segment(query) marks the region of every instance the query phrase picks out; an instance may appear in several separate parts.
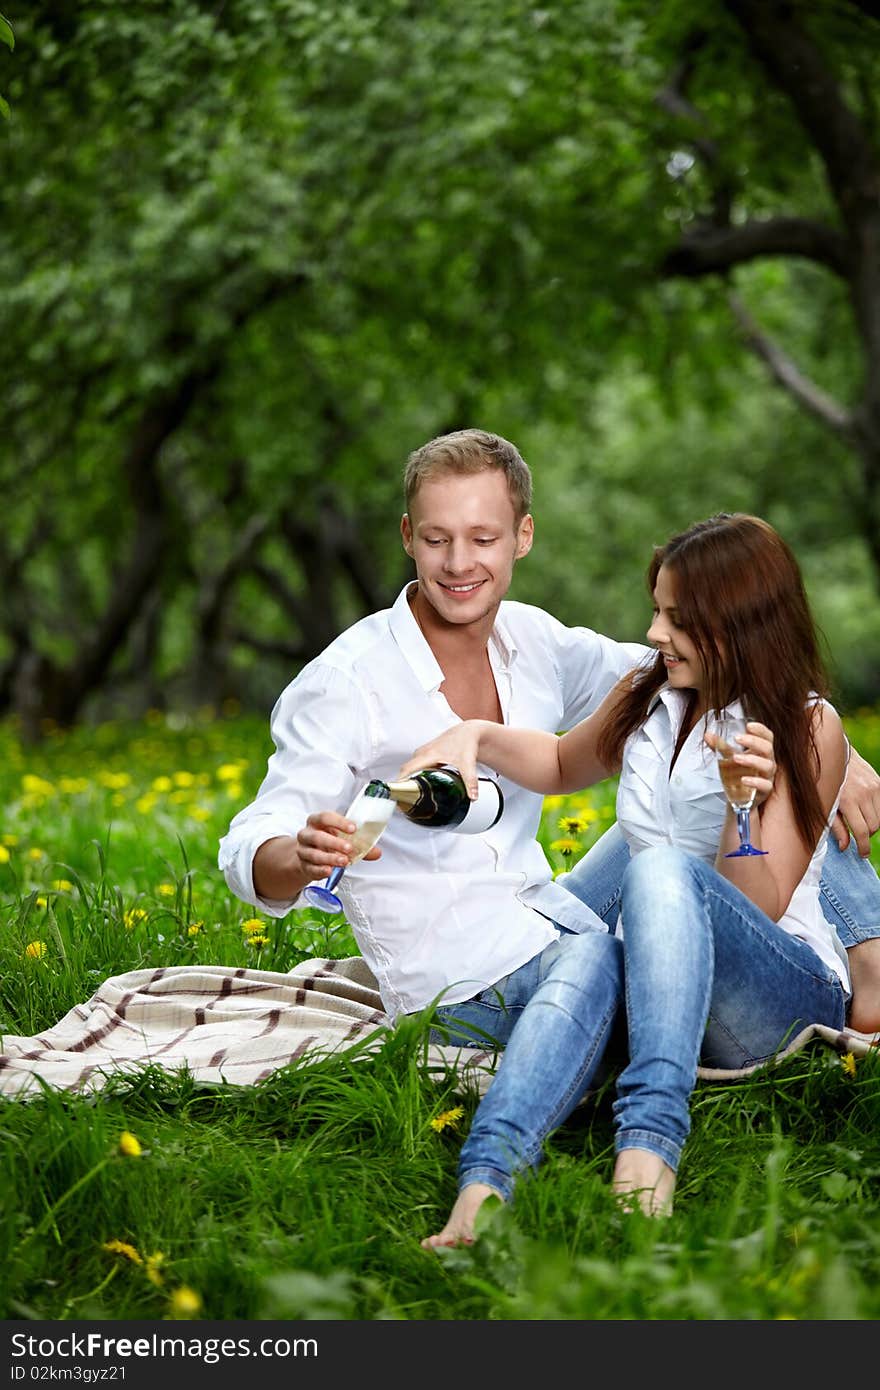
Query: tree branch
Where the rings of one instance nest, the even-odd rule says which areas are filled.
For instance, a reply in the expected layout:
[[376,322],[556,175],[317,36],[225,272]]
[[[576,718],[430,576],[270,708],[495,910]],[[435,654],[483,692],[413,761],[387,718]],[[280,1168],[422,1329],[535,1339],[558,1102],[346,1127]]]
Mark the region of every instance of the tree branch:
[[762,331],[735,294],[729,294],[728,302],[740,328],[746,346],[766,364],[772,377],[795,399],[797,403],[825,426],[851,445],[854,440],[854,417],[830,396],[803,374],[792,360]]
[[752,53],[767,72],[777,87],[787,95],[799,120],[822,158],[836,201],[847,226],[856,233],[865,205],[875,211],[880,183],[880,170],[875,152],[860,121],[845,102],[838,81],[812,37],[797,22],[791,0],[723,0],[727,8],[742,28]]
[[684,234],[679,244],[667,253],[661,264],[662,274],[695,277],[712,272],[722,272],[757,258],[771,256],[799,256],[822,264],[847,280],[851,272],[851,260],[847,239],[832,228],[806,218],[790,217],[775,217],[767,219],[755,219],[739,225],[724,227],[705,222]]

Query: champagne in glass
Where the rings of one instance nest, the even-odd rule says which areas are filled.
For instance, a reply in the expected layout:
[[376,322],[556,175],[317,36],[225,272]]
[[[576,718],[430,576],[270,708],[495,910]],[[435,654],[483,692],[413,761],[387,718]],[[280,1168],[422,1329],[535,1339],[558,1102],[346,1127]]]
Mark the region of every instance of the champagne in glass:
[[739,736],[747,732],[747,723],[744,718],[725,716],[712,722],[712,731],[716,737],[715,754],[726,799],[736,814],[740,843],[740,847],[735,851],[729,853],[724,857],[758,856],[767,852],[755,848],[750,842],[750,812],[755,801],[756,789],[743,784],[743,775],[750,775],[749,770],[735,761],[735,755],[743,750],[744,746],[738,742]]
[[[351,837],[352,851],[351,863],[357,862],[376,844],[395,809],[396,803],[390,798],[380,782],[374,781],[360,791],[346,812],[346,818],[354,822],[357,828]],[[334,913],[343,911],[343,904],[334,891],[344,872],[344,866],[335,866],[323,885],[308,885],[301,894],[309,904],[325,912]]]

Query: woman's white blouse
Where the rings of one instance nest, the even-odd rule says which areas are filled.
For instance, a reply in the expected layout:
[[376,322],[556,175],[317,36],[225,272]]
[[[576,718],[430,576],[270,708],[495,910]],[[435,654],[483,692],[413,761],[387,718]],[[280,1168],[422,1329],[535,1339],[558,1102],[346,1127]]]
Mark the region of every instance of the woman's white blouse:
[[[626,741],[617,797],[617,819],[632,856],[655,844],[671,844],[712,864],[715,860],[726,812],[726,803],[713,753],[704,742],[706,723],[702,718],[690,732],[669,775],[673,753],[687,704],[687,692],[662,687],[644,724]],[[826,965],[836,972],[848,993],[850,986],[847,956],[836,934],[821,912],[819,885],[829,829],[837,808],[836,799],[823,834],[778,926],[809,944]],[[734,701],[726,712],[742,717],[742,705]]]

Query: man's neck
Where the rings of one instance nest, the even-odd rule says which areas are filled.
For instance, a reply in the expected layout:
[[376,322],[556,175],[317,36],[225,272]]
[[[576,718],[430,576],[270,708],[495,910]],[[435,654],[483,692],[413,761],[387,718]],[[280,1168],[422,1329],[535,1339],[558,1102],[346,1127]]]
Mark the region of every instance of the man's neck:
[[411,610],[418,625],[440,666],[447,674],[451,666],[468,664],[484,657],[493,630],[498,609],[497,605],[478,622],[465,624],[448,623],[440,617],[432,606],[424,601],[417,589],[410,600]]

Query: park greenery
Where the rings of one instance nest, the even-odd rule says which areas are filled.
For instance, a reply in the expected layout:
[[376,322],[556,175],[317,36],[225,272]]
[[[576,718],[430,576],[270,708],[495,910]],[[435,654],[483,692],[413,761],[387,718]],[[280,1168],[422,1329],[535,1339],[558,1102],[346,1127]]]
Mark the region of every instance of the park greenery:
[[[286,971],[304,959],[355,953],[347,924],[303,910],[266,922],[231,896],[216,868],[217,839],[259,786],[269,751],[266,713],[286,680],[348,623],[393,599],[411,572],[397,535],[407,452],[434,435],[473,423],[515,439],[535,473],[536,545],[515,574],[513,596],[622,639],[642,638],[650,614],[643,578],[653,544],[718,509],[755,511],[777,526],[801,559],[852,743],[880,768],[880,111],[880,10],[872,0],[445,0],[9,0],[0,19],[0,487],[0,1035],[32,1036],[86,999],[106,976],[153,965],[216,964]],[[878,1057],[845,1058],[819,1046],[733,1085],[700,1084],[672,1221],[624,1218],[609,1197],[612,1090],[600,1091],[549,1142],[545,1162],[472,1249],[428,1255],[418,1243],[448,1209],[474,1096],[424,1071],[420,1023],[409,1020],[369,1062],[299,1060],[254,1088],[204,1087],[156,1068],[111,1083],[98,1099],[47,1091],[0,1108],[2,1318],[877,1319]],[[613,784],[545,804],[540,839],[556,872],[587,848],[613,818]]]
[[566,0],[546,8],[519,0],[351,0],[333,5],[297,0],[36,0],[9,13],[0,77],[11,115],[1,126],[0,232],[3,538],[0,554],[0,704],[32,738],[55,724],[233,699],[264,712],[291,674],[351,620],[390,601],[409,572],[397,535],[402,465],[410,448],[447,429],[478,423],[515,439],[535,471],[538,545],[516,578],[515,595],[622,638],[641,637],[647,618],[643,576],[652,543],[716,509],[752,509],[776,523],[801,557],[846,709],[874,703],[880,667],[880,161],[876,81],[880,21],[868,0]]
[[[322,1060],[298,1059],[254,1086],[208,1086],[156,1066],[112,1078],[98,1096],[40,1089],[0,1106],[0,1317],[15,1319],[695,1319],[877,1320],[880,1056],[853,1057],[818,1045],[739,1082],[699,1082],[673,1217],[668,1222],[621,1216],[610,1196],[613,1084],[598,1090],[549,1141],[545,1160],[471,1250],[426,1253],[418,1242],[441,1221],[454,1196],[457,1152],[477,1099],[458,1075],[439,1077],[424,1066],[422,1020],[410,1018],[365,1062],[354,1053]],[[6,732],[0,745],[2,919],[0,923],[0,1036],[32,1037],[88,999],[103,979],[134,969],[173,965],[216,965],[286,971],[303,960],[353,954],[356,948],[345,921],[304,910],[270,920],[231,897],[216,870],[216,846],[232,812],[257,789],[268,750],[264,720],[227,713],[183,716],[151,711],[146,721],[53,732],[35,749]],[[613,818],[613,782],[545,802],[540,838],[556,872],[589,847]],[[876,765],[880,760],[880,717],[849,722],[848,733]]]

